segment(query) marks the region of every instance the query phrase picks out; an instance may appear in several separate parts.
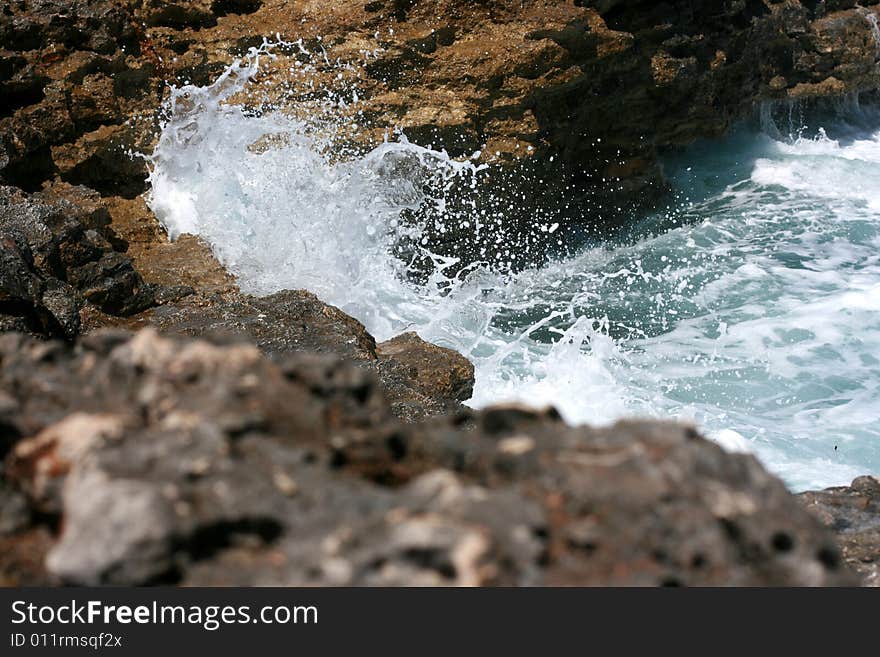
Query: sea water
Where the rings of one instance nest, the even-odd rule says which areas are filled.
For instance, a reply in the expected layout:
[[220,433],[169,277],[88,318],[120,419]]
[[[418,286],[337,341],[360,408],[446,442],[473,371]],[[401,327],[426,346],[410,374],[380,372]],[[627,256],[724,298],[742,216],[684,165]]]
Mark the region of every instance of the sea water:
[[[416,283],[392,248],[403,236],[418,245],[421,227],[401,220],[406,213],[427,205],[462,235],[504,235],[503,219],[445,213],[444,194],[453,183],[482,175],[481,166],[396,138],[365,154],[340,153],[326,117],[344,109],[350,123],[358,93],[332,96],[314,121],[282,111],[252,111],[232,102],[271,51],[267,47],[232,65],[212,86],[173,89],[161,138],[151,157],[150,204],[172,239],[185,232],[203,236],[246,293],[265,294],[288,288],[306,288],[361,320],[380,341],[406,330],[465,354],[477,367],[472,407],[512,401],[555,406],[570,423],[608,424],[632,416],[690,421],[728,449],[752,452],[796,490],[844,484],[857,475],[880,472],[880,118],[854,106],[858,125],[836,116],[807,130],[793,115],[781,123],[767,110],[762,127],[744,127],[725,140],[700,144],[664,162],[674,189],[675,209],[641,218],[624,236],[584,246],[575,254],[526,271],[510,272],[491,263],[463,263],[435,256],[433,275]],[[546,236],[555,227],[536,215],[535,227]]]

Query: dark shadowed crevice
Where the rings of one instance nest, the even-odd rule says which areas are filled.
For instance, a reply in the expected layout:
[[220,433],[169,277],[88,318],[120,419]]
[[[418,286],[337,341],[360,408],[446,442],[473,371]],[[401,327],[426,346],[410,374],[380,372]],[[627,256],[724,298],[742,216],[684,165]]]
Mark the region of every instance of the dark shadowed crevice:
[[199,527],[188,536],[184,538],[176,551],[184,552],[192,561],[200,561],[210,559],[218,553],[235,545],[237,541],[247,537],[256,538],[265,545],[273,543],[283,533],[283,527],[276,519],[265,517],[253,517],[234,520],[222,520]]
[[231,14],[248,14],[253,13],[260,9],[262,5],[262,0],[214,0],[211,6],[211,12],[218,16],[225,16]]

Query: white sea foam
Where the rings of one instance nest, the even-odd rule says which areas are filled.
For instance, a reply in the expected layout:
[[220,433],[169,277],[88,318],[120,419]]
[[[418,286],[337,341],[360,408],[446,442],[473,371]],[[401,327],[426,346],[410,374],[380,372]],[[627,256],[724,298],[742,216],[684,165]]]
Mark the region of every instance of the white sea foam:
[[[426,284],[409,283],[406,264],[390,254],[402,234],[418,243],[418,228],[401,221],[401,212],[429,203],[442,218],[448,181],[481,174],[474,165],[403,141],[387,142],[363,156],[336,158],[333,128],[277,111],[252,112],[232,103],[268,52],[264,48],[232,67],[213,86],[176,88],[152,163],[150,204],[172,237],[187,232],[203,236],[246,291],[262,294],[286,288],[307,288],[362,320],[380,340],[407,329],[466,354],[477,366],[474,406],[513,400],[556,407],[572,422],[610,423],[624,416],[672,417],[696,423],[728,449],[753,451],[797,489],[844,483],[857,474],[880,471],[880,239],[880,134],[839,141],[826,135],[786,142],[744,135],[688,155],[687,167],[669,163],[677,186],[697,201],[682,210],[684,225],[669,229],[660,218],[647,219],[644,238],[632,243],[599,246],[534,270],[507,275],[476,265],[446,281],[443,262]],[[480,218],[448,214],[446,221],[478,226]]]

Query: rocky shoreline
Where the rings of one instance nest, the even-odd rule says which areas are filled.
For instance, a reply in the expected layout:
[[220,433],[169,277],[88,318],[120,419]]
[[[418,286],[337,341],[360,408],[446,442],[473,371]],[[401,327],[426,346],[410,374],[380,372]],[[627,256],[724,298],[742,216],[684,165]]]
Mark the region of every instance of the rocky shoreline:
[[665,188],[657,158],[662,150],[723,133],[759,101],[837,97],[880,87],[872,17],[880,16],[877,3],[821,2],[674,2],[680,23],[660,24],[656,3],[604,1],[298,3],[264,0],[175,2],[19,0],[0,14],[0,403],[0,584],[467,585],[880,585],[880,480],[862,476],[849,487],[793,496],[752,457],[729,454],[686,427],[633,421],[603,430],[567,427],[552,409],[497,408],[475,413],[461,404],[471,396],[474,368],[463,356],[406,334],[378,345],[360,322],[305,291],[284,291],[262,299],[241,293],[205,245],[190,235],[170,243],[144,202],[146,165],[129,153],[150,151],[166,82],[208,82],[235,56],[276,32],[322,42],[334,58],[377,52],[362,86],[373,127],[402,126],[412,139],[516,167],[557,160],[554,180],[576,180],[597,217],[607,204],[650,204]]

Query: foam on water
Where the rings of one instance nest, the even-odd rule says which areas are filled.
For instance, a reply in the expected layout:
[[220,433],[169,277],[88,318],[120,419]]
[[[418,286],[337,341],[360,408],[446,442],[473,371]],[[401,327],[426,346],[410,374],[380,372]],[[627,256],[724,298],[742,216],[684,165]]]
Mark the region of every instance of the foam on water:
[[[401,213],[429,203],[442,216],[449,181],[479,175],[479,167],[403,141],[386,143],[365,155],[339,159],[333,139],[317,123],[270,111],[254,112],[230,102],[257,69],[263,49],[231,67],[212,87],[175,89],[152,165],[150,205],[173,237],[185,232],[203,236],[246,291],[261,294],[287,288],[307,288],[363,321],[380,340],[407,329],[468,355],[478,371],[472,406],[512,400],[555,405],[570,422],[610,423],[624,416],[670,417],[695,422],[728,449],[753,451],[796,490],[841,484],[858,475],[880,472],[880,191],[880,133],[834,140],[823,131],[813,138],[775,140],[761,134],[741,133],[726,141],[700,146],[667,165],[681,196],[691,198],[676,214],[646,218],[633,241],[597,245],[569,258],[518,274],[500,273],[476,263],[462,270],[443,260],[427,283],[415,284],[406,277],[407,265],[389,254],[403,232],[418,243],[418,228],[400,221]],[[480,218],[455,215],[447,221],[479,230]]]

